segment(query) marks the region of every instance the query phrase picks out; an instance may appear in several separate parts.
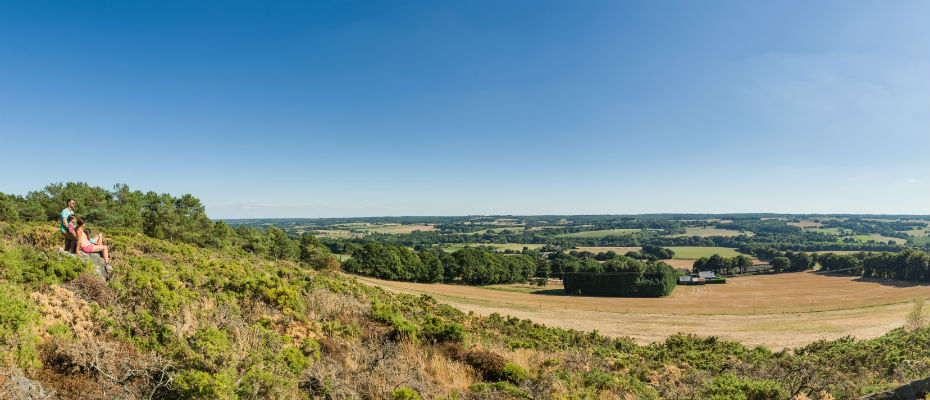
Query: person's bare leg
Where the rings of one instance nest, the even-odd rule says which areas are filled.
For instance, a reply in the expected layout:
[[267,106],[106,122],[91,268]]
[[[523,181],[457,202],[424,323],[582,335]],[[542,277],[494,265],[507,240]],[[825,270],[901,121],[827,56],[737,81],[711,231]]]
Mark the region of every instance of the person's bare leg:
[[94,237],[96,245],[97,244],[102,244],[103,236],[101,233],[99,233]]
[[94,245],[93,248],[92,252],[102,252],[103,257],[105,262],[109,264],[108,250],[108,246],[98,245]]

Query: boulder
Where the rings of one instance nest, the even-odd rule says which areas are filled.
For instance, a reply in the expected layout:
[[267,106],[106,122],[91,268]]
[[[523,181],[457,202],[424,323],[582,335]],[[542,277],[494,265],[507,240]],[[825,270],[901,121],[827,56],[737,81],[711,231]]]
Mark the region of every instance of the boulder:
[[93,272],[100,277],[107,281],[110,279],[110,273],[107,272],[104,261],[101,255],[97,253],[85,253],[81,252],[78,254],[71,253],[59,247],[58,251],[59,257],[65,255],[78,258],[84,260],[90,261],[94,267]]
[[924,398],[930,390],[930,377],[925,378],[913,381],[899,387],[883,392],[875,393],[861,397],[861,399],[878,400],[909,400],[921,398]]

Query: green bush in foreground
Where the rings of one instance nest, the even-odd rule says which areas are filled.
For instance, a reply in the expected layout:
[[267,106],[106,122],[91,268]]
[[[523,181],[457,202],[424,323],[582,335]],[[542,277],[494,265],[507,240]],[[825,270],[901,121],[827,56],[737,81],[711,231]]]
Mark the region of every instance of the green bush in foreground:
[[774,400],[788,397],[783,392],[779,383],[771,380],[763,380],[741,379],[731,373],[726,373],[714,378],[711,384],[702,392],[702,397],[709,400]]
[[36,348],[37,340],[34,328],[39,319],[39,315],[31,301],[20,288],[5,283],[0,285],[0,343],[0,356],[23,369],[37,368],[41,365]]
[[421,400],[421,396],[417,392],[412,389],[406,388],[398,388],[391,392],[392,400]]

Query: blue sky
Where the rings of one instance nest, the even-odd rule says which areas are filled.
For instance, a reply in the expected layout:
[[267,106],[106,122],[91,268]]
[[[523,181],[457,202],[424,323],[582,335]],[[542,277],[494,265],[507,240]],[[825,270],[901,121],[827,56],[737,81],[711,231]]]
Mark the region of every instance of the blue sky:
[[930,182],[930,7],[926,1],[878,2],[598,2],[497,1],[263,2],[38,2],[0,2],[0,151],[6,171],[0,182],[1,192],[22,194],[56,181],[82,181],[106,187],[118,182],[138,189],[201,197],[213,218],[409,215],[696,212],[928,213]]

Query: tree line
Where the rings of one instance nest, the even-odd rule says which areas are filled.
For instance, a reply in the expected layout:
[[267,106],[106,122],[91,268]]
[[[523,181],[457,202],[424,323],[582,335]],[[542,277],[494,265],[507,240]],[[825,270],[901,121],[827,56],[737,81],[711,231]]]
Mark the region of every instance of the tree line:
[[925,283],[930,281],[930,254],[922,251],[911,249],[907,249],[898,253],[883,252],[879,253],[868,253],[862,252],[848,255],[828,253],[819,255],[817,259],[823,270],[832,271],[841,271],[845,273],[866,277],[892,279]]
[[[930,282],[930,253],[909,248],[896,253],[886,252],[860,252],[852,254],[816,253],[781,251],[771,248],[752,248],[752,254],[768,262],[773,272],[792,272],[809,270],[819,264],[824,271],[834,271],[871,278],[890,279],[918,282]],[[735,272],[744,273],[754,264],[749,257],[742,255],[730,258],[716,255],[695,260],[693,271],[711,271],[729,274]]]
[[141,233],[154,238],[190,244],[202,247],[222,249],[237,248],[264,258],[305,263],[314,268],[338,268],[338,262],[327,246],[311,235],[290,236],[276,227],[260,230],[247,226],[231,227],[221,220],[213,221],[207,217],[204,206],[199,199],[190,194],[175,197],[170,194],[132,190],[125,184],[117,184],[110,190],[78,182],[49,184],[41,190],[33,191],[23,196],[0,193],[0,220],[8,222],[38,222],[57,221],[68,199],[74,199],[77,204],[75,213],[95,227],[117,232],[122,231]]
[[341,265],[345,271],[384,279],[423,282],[460,283],[470,285],[480,285],[525,282],[537,274],[537,261],[526,255],[503,255],[471,248],[464,248],[450,253],[437,248],[427,250],[415,251],[403,246],[396,246],[369,241],[352,253],[352,258]]
[[624,256],[618,256],[603,263],[593,263],[585,262],[580,270],[576,272],[563,272],[563,283],[565,292],[571,294],[624,297],[659,297],[666,296],[671,293],[677,284],[678,274],[675,269],[661,261],[645,262]]

